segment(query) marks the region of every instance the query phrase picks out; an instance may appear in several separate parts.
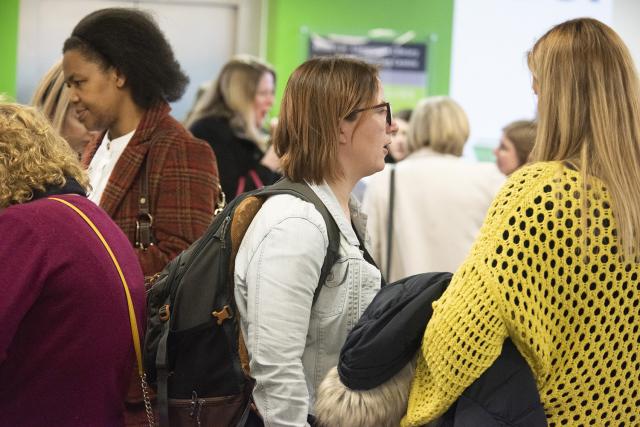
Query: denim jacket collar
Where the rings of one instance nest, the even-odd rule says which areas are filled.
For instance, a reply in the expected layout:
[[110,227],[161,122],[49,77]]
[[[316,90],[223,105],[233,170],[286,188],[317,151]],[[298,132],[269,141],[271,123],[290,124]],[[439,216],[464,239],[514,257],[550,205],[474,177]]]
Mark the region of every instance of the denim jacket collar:
[[[318,185],[310,183],[307,183],[325,205],[337,224],[341,233],[343,234],[349,244],[356,246],[360,244],[352,226],[347,221],[344,215],[337,199],[329,185],[324,182]],[[351,194],[349,202],[349,206],[352,222],[357,231],[360,236],[366,236],[366,228],[367,216],[361,211],[360,202]]]

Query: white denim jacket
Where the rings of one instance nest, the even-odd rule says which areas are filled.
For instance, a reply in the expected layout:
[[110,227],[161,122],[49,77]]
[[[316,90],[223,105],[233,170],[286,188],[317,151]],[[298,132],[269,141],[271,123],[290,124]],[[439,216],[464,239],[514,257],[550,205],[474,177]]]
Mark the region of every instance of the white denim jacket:
[[[235,296],[241,318],[241,327],[249,353],[251,374],[257,381],[254,398],[266,426],[305,426],[308,412],[313,414],[315,390],[329,369],[337,364],[339,353],[347,335],[380,288],[381,276],[378,269],[365,261],[356,235],[329,186],[323,185],[309,185],[323,202],[335,220],[340,230],[339,259],[334,265],[315,303],[313,298],[328,245],[328,235],[323,218],[312,204],[290,195],[273,196],[267,200],[253,220],[241,244],[235,263]],[[350,201],[351,221],[361,237],[366,235],[366,216],[360,212],[359,204],[353,196]]]

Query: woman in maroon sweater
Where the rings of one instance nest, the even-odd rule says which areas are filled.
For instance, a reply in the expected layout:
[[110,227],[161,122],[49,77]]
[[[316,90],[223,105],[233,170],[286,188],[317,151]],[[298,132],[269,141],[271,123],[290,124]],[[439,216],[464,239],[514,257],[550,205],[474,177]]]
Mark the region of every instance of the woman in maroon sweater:
[[125,292],[117,271],[105,248],[86,222],[69,207],[48,197],[53,196],[74,204],[97,226],[116,256],[129,287],[139,326],[143,326],[144,306],[144,286],[141,268],[127,238],[107,214],[85,197],[88,180],[70,147],[34,109],[13,104],[0,104],[0,293],[0,412],[2,425],[21,426],[57,425],[72,426],[111,426],[123,424],[123,402],[130,376],[134,352]]

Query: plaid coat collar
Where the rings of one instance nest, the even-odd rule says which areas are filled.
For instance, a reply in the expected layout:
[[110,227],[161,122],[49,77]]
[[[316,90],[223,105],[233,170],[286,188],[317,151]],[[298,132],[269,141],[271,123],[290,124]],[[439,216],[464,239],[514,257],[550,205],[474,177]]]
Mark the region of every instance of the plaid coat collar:
[[[133,136],[118,160],[114,168],[119,173],[111,175],[100,201],[100,206],[106,211],[109,216],[113,217],[119,205],[138,175],[142,164],[150,147],[150,139],[161,120],[168,115],[171,109],[167,102],[159,102],[150,107],[145,113],[137,127]],[[82,160],[83,164],[88,167],[104,137],[104,133],[98,139],[86,147]]]

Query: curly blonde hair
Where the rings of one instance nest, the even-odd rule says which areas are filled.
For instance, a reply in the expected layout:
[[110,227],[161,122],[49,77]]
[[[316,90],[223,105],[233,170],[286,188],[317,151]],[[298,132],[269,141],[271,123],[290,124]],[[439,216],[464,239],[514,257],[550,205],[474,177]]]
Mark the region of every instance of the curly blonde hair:
[[80,164],[75,153],[66,142],[52,127],[48,120],[34,108],[12,103],[0,102],[0,208],[5,208],[11,205],[23,203],[32,199],[35,190],[43,191],[50,185],[62,186],[66,184],[66,178],[73,178],[85,189],[89,188],[88,176]]

